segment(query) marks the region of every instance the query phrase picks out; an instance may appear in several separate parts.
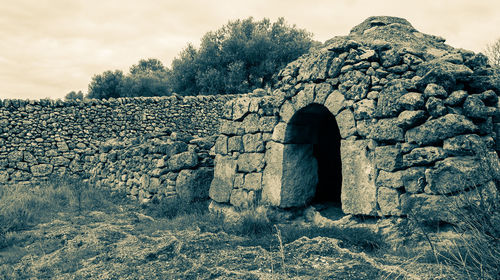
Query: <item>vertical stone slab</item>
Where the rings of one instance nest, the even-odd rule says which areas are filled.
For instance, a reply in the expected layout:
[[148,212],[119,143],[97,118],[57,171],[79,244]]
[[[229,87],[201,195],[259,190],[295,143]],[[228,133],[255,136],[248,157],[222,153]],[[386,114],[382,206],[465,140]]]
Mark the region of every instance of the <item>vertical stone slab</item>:
[[214,178],[212,181],[209,192],[209,196],[215,201],[221,203],[228,202],[233,188],[234,178],[236,174],[237,165],[237,161],[231,157],[227,156],[217,155],[215,159],[215,163]]
[[375,183],[376,171],[374,163],[374,153],[369,147],[370,140],[341,140],[342,175],[343,180],[341,194],[342,210],[347,214],[354,214],[373,215],[377,213],[377,189]]
[[269,142],[268,145],[269,147],[265,155],[266,166],[264,170],[262,181],[263,190],[262,191],[262,202],[269,205],[276,206],[280,206],[281,196],[281,190],[283,170],[283,156],[284,144],[273,142]]
[[318,164],[316,159],[313,154],[313,144],[285,144],[283,152],[283,169],[280,207],[290,207],[303,206],[314,196],[318,182]]

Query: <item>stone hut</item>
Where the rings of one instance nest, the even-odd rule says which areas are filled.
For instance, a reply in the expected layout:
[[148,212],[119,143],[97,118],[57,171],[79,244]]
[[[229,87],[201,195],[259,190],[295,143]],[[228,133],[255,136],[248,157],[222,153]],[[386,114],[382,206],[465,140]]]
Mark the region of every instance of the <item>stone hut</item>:
[[229,101],[225,106],[219,135],[215,145],[215,170],[209,193],[213,207],[235,207],[239,209],[265,205],[283,208],[301,207],[315,201],[329,201],[341,203],[344,213],[377,216],[402,216],[413,210],[430,219],[449,220],[446,211],[455,198],[479,191],[496,194],[500,175],[498,153],[500,149],[500,120],[498,96],[500,85],[484,55],[446,45],[443,38],[418,32],[406,19],[390,17],[371,17],[352,29],[348,36],[334,37],[323,45],[291,63],[278,74],[279,84],[272,94],[253,94]]

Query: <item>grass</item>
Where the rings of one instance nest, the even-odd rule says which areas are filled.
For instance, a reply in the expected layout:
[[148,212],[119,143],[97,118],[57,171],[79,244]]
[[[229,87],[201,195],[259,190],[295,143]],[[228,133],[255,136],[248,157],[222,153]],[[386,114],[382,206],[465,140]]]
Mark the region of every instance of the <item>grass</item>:
[[91,185],[80,180],[69,177],[64,177],[60,178],[52,178],[46,182],[38,184],[28,185],[9,185],[3,186],[0,190],[0,248],[9,246],[12,239],[10,233],[23,230],[28,229],[42,222],[51,220],[55,214],[61,211],[75,212],[77,214],[81,214],[83,210],[95,210],[112,205],[114,197],[111,193],[96,188]]

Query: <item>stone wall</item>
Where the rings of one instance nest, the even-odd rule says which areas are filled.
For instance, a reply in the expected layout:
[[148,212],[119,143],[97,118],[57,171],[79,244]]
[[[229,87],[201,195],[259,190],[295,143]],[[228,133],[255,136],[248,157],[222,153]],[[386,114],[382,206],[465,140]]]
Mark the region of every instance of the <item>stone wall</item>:
[[[407,214],[411,211],[420,211],[424,218],[447,220],[446,212],[454,198],[481,189],[496,193],[500,176],[500,167],[497,153],[500,149],[500,105],[498,97],[500,82],[495,79],[484,55],[447,46],[442,38],[417,32],[405,19],[385,17],[373,17],[354,28],[349,36],[335,37],[323,46],[289,64],[279,75],[280,84],[270,97],[236,99],[227,104],[219,137],[216,143],[215,175],[210,190],[213,205],[228,205],[245,208],[260,204],[283,207],[301,206],[307,204],[315,190],[304,186],[317,184],[317,179],[303,171],[317,172],[311,151],[316,143],[312,134],[307,146],[296,144],[292,119],[305,110],[310,113],[312,106],[327,109],[335,118],[340,134],[342,166],[342,208],[345,213],[382,216]],[[302,127],[314,127],[316,122],[312,119]],[[301,179],[300,187],[290,189],[290,185]],[[306,129],[300,129],[301,133],[309,134]]]
[[[212,162],[207,158],[210,139],[194,140],[190,139],[213,135],[218,130],[223,104],[236,96],[199,96],[197,97],[183,97],[122,98],[106,100],[70,101],[65,102],[58,100],[0,100],[0,184],[27,183],[65,174],[89,177],[90,172],[96,179],[115,185],[126,186],[129,192],[145,200],[158,192],[154,190],[159,182],[164,187],[163,194],[172,191],[173,181],[179,180],[176,173],[181,174],[180,178],[186,178],[184,169],[213,168]],[[165,170],[167,166],[161,166],[160,161],[172,164],[171,170]],[[156,150],[151,147],[157,144],[164,150]],[[139,194],[141,189],[149,191]],[[168,136],[174,131],[174,138]],[[203,146],[196,145],[201,141]]]

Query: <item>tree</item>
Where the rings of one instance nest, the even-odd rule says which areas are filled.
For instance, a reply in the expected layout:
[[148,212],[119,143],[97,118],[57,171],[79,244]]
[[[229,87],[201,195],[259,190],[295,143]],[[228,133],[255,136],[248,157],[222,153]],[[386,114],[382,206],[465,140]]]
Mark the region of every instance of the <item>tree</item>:
[[170,80],[173,90],[183,95],[244,93],[260,87],[271,87],[275,82],[277,72],[288,63],[296,59],[317,43],[312,40],[312,34],[302,29],[287,25],[282,17],[272,24],[268,18],[257,22],[251,17],[244,20],[231,21],[220,29],[206,33],[202,38],[199,50],[190,45],[182,51],[179,58],[173,60]]
[[168,84],[168,71],[159,60],[150,58],[145,60],[141,59],[138,64],[131,66],[129,70],[130,74],[124,77],[121,86],[121,96],[127,97],[146,96],[163,96],[171,94],[171,90]]
[[106,71],[101,74],[94,75],[88,87],[88,93],[87,97],[90,98],[102,99],[107,98],[117,98],[121,96],[121,88],[124,77],[122,70],[116,70],[114,71]]
[[83,92],[81,91],[76,92],[74,91],[70,91],[65,97],[66,100],[83,100],[84,96]]
[[500,67],[500,37],[496,42],[487,45],[485,53],[488,58],[491,65],[495,67]]

